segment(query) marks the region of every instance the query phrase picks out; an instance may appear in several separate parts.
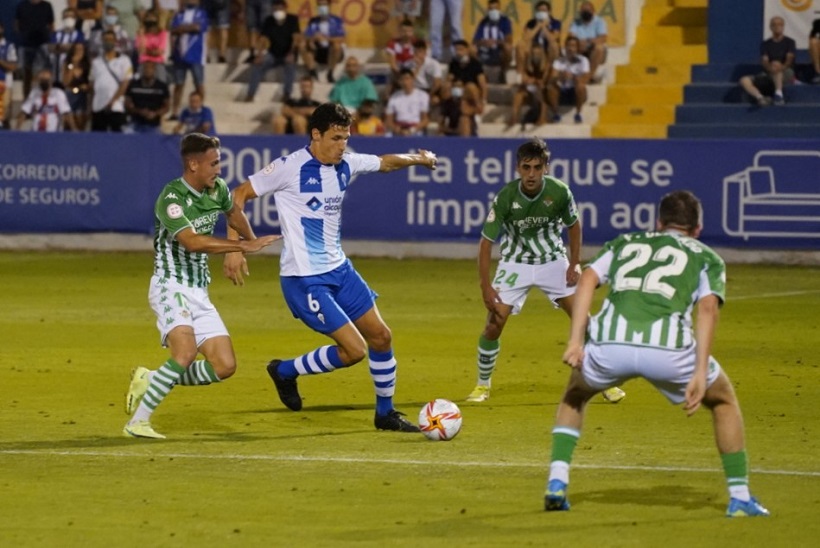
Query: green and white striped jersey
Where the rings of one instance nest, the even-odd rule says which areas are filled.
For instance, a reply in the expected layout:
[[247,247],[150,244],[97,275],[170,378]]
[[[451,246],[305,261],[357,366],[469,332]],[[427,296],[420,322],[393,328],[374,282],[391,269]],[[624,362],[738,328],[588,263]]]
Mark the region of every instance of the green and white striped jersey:
[[599,312],[589,320],[588,340],[599,344],[616,343],[671,349],[689,348],[693,344],[692,313],[694,305],[700,298],[713,294],[724,302],[726,277],[724,261],[710,248],[697,240],[674,231],[625,234],[608,242],[588,266],[598,274],[601,284],[610,283],[610,290]]
[[194,287],[206,287],[210,282],[207,253],[197,252],[190,252],[176,240],[176,235],[184,229],[189,227],[199,234],[212,235],[220,212],[229,212],[233,205],[231,194],[224,180],[217,178],[215,187],[200,193],[193,189],[181,178],[177,178],[164,187],[155,203],[154,266],[154,273],[159,276],[175,279],[178,283]]
[[500,238],[501,261],[528,264],[544,264],[566,256],[566,250],[560,234],[564,225],[570,226],[578,221],[578,211],[572,193],[567,185],[559,180],[550,176],[544,176],[542,191],[531,199],[520,190],[520,178],[507,183],[496,196],[482,230],[482,236],[494,242]]

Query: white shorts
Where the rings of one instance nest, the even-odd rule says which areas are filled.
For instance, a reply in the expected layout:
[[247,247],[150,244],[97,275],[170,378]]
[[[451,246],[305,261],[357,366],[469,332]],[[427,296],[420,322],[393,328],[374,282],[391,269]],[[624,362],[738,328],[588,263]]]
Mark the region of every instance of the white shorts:
[[191,326],[194,332],[198,349],[207,339],[219,336],[229,336],[228,332],[218,312],[209,298],[207,288],[190,287],[178,283],[174,280],[155,275],[150,279],[149,294],[149,303],[157,318],[157,327],[160,333],[162,346],[167,346],[167,335],[177,326]]
[[[696,358],[695,346],[680,350],[673,350],[622,344],[597,344],[587,343],[585,347],[585,355],[582,367],[582,373],[585,381],[590,387],[601,390],[619,385],[632,378],[641,377],[648,381],[672,403],[679,404],[685,400],[685,390],[694,373]],[[713,384],[720,374],[721,369],[719,363],[710,355],[707,377],[707,388]]]
[[523,307],[530,289],[534,287],[542,291],[552,302],[554,307],[558,307],[557,300],[574,294],[575,286],[567,286],[566,275],[569,263],[565,256],[545,264],[537,265],[532,265],[517,263],[499,262],[492,284],[503,303],[513,307],[512,314],[518,314]]

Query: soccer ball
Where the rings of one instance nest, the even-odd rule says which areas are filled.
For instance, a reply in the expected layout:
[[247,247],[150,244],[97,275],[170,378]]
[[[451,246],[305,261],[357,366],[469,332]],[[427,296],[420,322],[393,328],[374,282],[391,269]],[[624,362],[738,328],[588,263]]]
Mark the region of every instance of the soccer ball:
[[419,414],[419,427],[421,431],[428,439],[436,441],[444,441],[452,439],[459,433],[462,423],[462,416],[460,410],[456,404],[451,401],[439,398],[424,405]]

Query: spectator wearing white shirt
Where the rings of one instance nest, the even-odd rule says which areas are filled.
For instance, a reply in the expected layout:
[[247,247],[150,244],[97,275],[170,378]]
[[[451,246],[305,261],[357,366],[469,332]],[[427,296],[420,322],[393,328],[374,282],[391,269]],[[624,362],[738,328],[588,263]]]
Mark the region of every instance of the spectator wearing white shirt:
[[116,49],[116,34],[112,30],[108,30],[103,33],[102,45],[104,54],[93,60],[90,77],[92,93],[92,131],[106,131],[121,132],[126,121],[125,104],[124,97],[133,73],[132,63],[127,56],[119,53]]
[[413,52],[412,67],[415,79],[415,87],[420,90],[427,92],[430,98],[430,105],[437,105],[440,101],[440,95],[442,83],[442,68],[438,61],[429,56],[426,42],[422,39],[417,39],[413,45]]
[[21,107],[21,111],[18,115],[16,126],[17,131],[22,129],[24,121],[27,117],[32,119],[31,130],[41,132],[57,132],[62,131],[64,125],[75,131],[71,108],[63,89],[53,87],[53,76],[50,69],[43,69],[38,74],[38,86],[32,89]]
[[574,20],[569,29],[569,36],[573,36],[579,39],[579,51],[590,60],[590,75],[594,78],[598,69],[606,61],[607,49],[606,45],[608,32],[606,21],[595,13],[595,8],[591,1],[584,1],[580,6],[578,18]]
[[574,119],[575,123],[582,123],[581,110],[587,99],[587,86],[590,76],[590,62],[586,57],[580,54],[579,47],[579,40],[573,36],[568,36],[565,42],[565,54],[553,62],[553,69],[547,91],[547,102],[553,113],[552,122],[560,122],[561,117],[558,111],[558,104],[574,104],[576,108]]
[[388,131],[397,136],[411,136],[423,134],[426,130],[429,120],[429,108],[430,96],[425,92],[415,88],[415,77],[411,69],[404,69],[400,72],[399,79],[400,89],[393,94],[388,101],[385,113],[385,120]]

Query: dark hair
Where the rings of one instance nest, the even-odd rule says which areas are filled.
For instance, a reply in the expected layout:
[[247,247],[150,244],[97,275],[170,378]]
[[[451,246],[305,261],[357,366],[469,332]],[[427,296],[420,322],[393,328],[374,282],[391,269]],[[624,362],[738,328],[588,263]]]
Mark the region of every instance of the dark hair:
[[344,106],[338,103],[327,102],[322,104],[315,109],[309,118],[308,127],[308,132],[311,133],[313,129],[317,129],[322,135],[331,128],[335,126],[343,128],[347,128],[351,126],[353,121],[351,114]]
[[401,21],[400,26],[403,27],[408,26],[412,27],[414,26],[414,22],[410,19],[406,17]]
[[76,42],[71,44],[67,53],[64,63],[67,64],[71,62],[76,51],[80,44],[83,48],[83,55],[79,63],[83,73],[87,76],[90,71],[90,67],[91,63],[87,46],[84,42]]
[[415,79],[415,75],[413,70],[409,68],[402,68],[399,73],[399,78],[400,78],[405,75],[409,75]]
[[420,38],[414,41],[412,45],[414,49],[427,49],[427,44],[425,40]]
[[377,101],[376,101],[372,99],[365,99],[360,103],[359,108],[364,107],[374,107],[377,105]]
[[469,44],[466,40],[462,39],[460,39],[453,42],[453,46],[463,46],[469,48]]
[[702,208],[700,200],[690,191],[686,190],[681,190],[668,193],[661,199],[659,207],[659,221],[662,226],[668,226],[673,225],[691,231],[700,225],[702,212]]
[[534,8],[537,12],[538,7],[545,6],[547,7],[549,11],[552,11],[551,3],[545,0],[541,0],[535,4]]
[[579,48],[580,50],[580,40],[577,36],[573,35],[568,35],[565,40],[565,47],[570,41],[575,41]]
[[517,163],[519,164],[526,160],[535,159],[543,160],[545,164],[549,164],[550,152],[547,143],[540,139],[533,139],[519,146],[517,153]]
[[180,146],[180,152],[183,159],[184,159],[191,155],[203,153],[213,148],[218,149],[220,148],[220,141],[217,137],[213,137],[194,132],[187,134],[182,138]]

